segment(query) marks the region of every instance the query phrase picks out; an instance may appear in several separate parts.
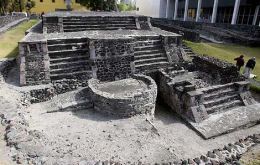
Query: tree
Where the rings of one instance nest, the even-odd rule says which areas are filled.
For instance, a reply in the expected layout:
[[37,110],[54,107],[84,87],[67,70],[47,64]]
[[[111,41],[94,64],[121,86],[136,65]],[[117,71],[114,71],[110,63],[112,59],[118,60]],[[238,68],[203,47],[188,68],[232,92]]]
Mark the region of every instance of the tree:
[[0,15],[2,15],[6,14],[7,11],[6,10],[10,1],[8,0],[0,0]]
[[8,0],[9,2],[8,7],[8,11],[11,12],[16,11],[20,11],[21,12],[25,7],[25,5],[24,0]]
[[93,11],[117,11],[117,9],[116,0],[79,0],[79,3],[84,6],[85,6],[89,9]]
[[30,14],[30,10],[34,7],[35,7],[35,1],[29,0],[28,0],[25,6],[25,7],[28,13],[29,12]]
[[65,0],[67,10],[72,10],[71,4],[71,0]]

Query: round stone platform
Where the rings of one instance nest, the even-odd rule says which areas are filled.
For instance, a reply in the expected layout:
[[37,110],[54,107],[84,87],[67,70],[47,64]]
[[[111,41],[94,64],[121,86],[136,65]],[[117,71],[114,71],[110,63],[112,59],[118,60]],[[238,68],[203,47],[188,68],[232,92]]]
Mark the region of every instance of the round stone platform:
[[157,94],[157,88],[156,84],[153,79],[147,76],[141,75],[135,75],[131,78],[117,81],[109,82],[100,82],[96,79],[90,79],[88,83],[90,90],[91,99],[94,104],[94,108],[98,111],[110,114],[119,116],[126,117],[132,116],[138,114],[148,114],[152,115],[154,114],[156,98]]

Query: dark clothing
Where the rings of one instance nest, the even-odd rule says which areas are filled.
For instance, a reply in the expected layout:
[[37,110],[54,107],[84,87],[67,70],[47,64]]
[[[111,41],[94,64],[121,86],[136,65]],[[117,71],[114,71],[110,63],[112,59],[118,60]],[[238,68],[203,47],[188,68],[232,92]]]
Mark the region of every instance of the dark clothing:
[[237,61],[236,66],[240,66],[240,67],[244,66],[244,62],[245,63],[243,58],[240,57],[233,59]]
[[255,60],[251,59],[249,60],[248,61],[246,65],[246,67],[251,68],[253,70],[255,66],[256,63]]
[[237,61],[236,64],[238,71],[240,71],[241,67],[244,66],[244,62],[245,64],[243,57],[236,57],[238,58],[233,59]]

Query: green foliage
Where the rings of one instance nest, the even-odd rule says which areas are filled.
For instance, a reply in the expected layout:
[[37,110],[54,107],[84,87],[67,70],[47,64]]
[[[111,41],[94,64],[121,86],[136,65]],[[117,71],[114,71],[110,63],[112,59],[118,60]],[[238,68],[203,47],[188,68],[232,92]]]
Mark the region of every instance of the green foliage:
[[0,15],[4,14],[8,11],[5,9],[7,9],[9,2],[9,0],[0,0]]
[[250,86],[250,90],[255,92],[256,93],[260,94],[260,87],[252,85]]
[[116,3],[116,1],[114,0],[79,0],[79,3],[84,6],[85,6],[89,9],[93,11],[113,11],[117,10]]
[[117,5],[119,6],[118,7],[119,11],[131,11],[136,9],[136,7],[134,5],[130,4],[121,3]]
[[25,0],[9,0],[9,5],[8,10],[10,13],[14,11],[19,12],[23,11],[25,7]]
[[27,11],[30,11],[34,6],[35,8],[36,3],[34,2],[36,1],[28,0],[25,6]]

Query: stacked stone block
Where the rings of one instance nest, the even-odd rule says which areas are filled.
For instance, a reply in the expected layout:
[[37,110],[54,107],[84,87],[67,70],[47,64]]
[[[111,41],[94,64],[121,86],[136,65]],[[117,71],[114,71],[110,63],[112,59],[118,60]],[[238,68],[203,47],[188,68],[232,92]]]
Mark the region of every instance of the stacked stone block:
[[42,41],[40,42],[25,42],[19,43],[19,53],[20,59],[19,57],[20,75],[20,84],[23,85],[28,85],[26,84],[34,85],[50,83],[50,60],[48,55],[47,46],[47,41]]
[[93,78],[96,78],[102,81],[112,81],[126,78],[132,76],[130,75],[134,73],[134,60],[133,41],[135,41],[131,38],[126,38],[122,39],[112,40],[107,39],[97,40],[90,40],[90,46],[89,44],[90,52],[90,58],[92,65],[92,70]]
[[133,90],[128,96],[123,96],[102,91],[98,89],[98,87],[101,82],[96,79],[90,79],[88,82],[89,90],[90,94],[90,98],[94,105],[94,109],[102,113],[119,116],[122,117],[128,117],[133,116],[139,114],[147,114],[153,116],[154,114],[157,95],[157,86],[153,79],[147,76],[141,75],[134,75],[131,77],[139,81],[143,81],[148,87],[149,88],[143,91],[137,91]]

